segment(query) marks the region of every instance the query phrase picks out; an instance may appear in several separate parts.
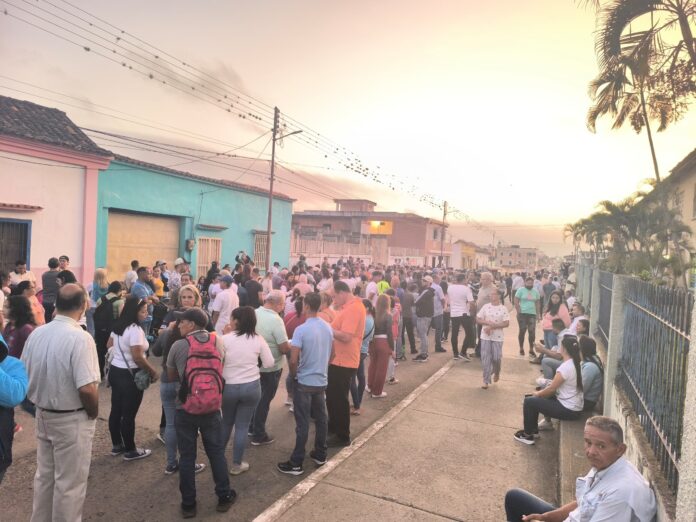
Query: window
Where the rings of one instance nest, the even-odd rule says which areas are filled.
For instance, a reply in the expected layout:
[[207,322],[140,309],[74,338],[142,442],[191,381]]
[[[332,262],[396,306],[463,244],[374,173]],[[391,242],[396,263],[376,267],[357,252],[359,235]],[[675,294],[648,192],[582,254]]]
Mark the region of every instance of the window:
[[681,213],[684,196],[684,191],[677,188],[673,194],[672,199],[672,207],[680,213]]
[[0,268],[8,272],[14,270],[16,261],[21,259],[26,260],[31,269],[29,256],[30,250],[31,221],[25,221],[10,219],[0,219]]
[[221,238],[201,237],[197,238],[198,244],[197,267],[197,278],[205,276],[213,261],[221,262]]
[[268,240],[268,236],[267,232],[255,231],[254,236],[254,245],[253,260],[256,266],[260,269],[264,269],[266,266],[266,249]]
[[436,240],[438,239],[438,230],[439,229],[435,228],[433,230],[433,239]]

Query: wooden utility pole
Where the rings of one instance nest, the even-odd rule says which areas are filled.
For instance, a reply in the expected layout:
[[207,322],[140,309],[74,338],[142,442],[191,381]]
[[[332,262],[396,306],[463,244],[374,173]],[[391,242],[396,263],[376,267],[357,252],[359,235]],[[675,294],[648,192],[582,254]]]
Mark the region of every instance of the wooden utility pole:
[[268,207],[267,236],[265,255],[265,265],[266,273],[269,273],[271,265],[272,222],[272,212],[275,174],[275,156],[276,142],[278,130],[280,112],[278,107],[274,107],[274,120],[272,132],[272,148],[270,172],[270,179]]

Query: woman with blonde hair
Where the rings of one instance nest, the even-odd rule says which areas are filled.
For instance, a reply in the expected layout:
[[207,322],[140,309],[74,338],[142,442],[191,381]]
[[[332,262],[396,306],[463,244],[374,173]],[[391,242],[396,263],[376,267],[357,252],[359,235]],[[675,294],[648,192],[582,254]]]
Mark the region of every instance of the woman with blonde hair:
[[332,296],[329,293],[323,292],[320,293],[321,298],[321,302],[320,309],[317,316],[322,319],[329,324],[331,324],[336,315],[335,311],[331,307],[333,300]]
[[372,395],[373,398],[382,398],[388,396],[383,390],[386,379],[388,366],[390,357],[394,357],[395,353],[393,331],[392,325],[393,321],[390,311],[390,296],[383,294],[378,297],[375,309],[375,325],[373,341],[369,349],[370,361],[368,372],[368,390]]
[[90,306],[86,313],[87,327],[89,333],[94,337],[95,335],[94,318],[94,314],[98,301],[108,293],[109,283],[106,269],[102,268],[97,268],[94,273],[92,282],[87,286],[87,290],[90,300]]

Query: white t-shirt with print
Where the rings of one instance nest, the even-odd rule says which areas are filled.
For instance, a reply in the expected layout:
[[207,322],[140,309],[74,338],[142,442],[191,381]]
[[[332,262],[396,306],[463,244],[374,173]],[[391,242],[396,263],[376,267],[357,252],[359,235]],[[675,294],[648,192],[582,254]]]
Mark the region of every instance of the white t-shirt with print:
[[583,391],[577,388],[577,375],[575,366],[573,360],[569,359],[561,364],[556,371],[562,375],[564,380],[560,387],[556,390],[556,396],[558,401],[566,408],[573,411],[582,411],[584,403]]
[[[496,323],[508,321],[510,320],[509,312],[503,304],[495,305],[488,303],[486,303],[477,314],[477,318],[486,321],[494,322]],[[481,339],[502,342],[504,338],[503,328],[492,328],[490,334],[486,333],[486,326],[484,326],[481,332]]]
[[132,324],[126,328],[122,335],[120,336],[112,332],[111,337],[113,340],[113,359],[111,364],[116,367],[124,369],[129,368],[133,370],[139,369],[133,358],[131,351],[131,346],[140,346],[147,350],[148,344],[143,330],[138,324]]

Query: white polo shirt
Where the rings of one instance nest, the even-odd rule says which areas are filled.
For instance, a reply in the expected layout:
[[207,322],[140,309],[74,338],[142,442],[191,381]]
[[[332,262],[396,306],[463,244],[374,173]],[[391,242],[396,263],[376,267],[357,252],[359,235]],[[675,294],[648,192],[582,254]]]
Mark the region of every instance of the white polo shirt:
[[83,330],[77,322],[70,318],[62,315],[56,315],[53,321],[34,330],[26,341],[21,360],[25,363],[29,379],[27,396],[36,406],[44,409],[63,410],[79,409],[83,407],[79,396],[78,389],[93,382],[100,383],[100,374],[95,343],[90,334]]

